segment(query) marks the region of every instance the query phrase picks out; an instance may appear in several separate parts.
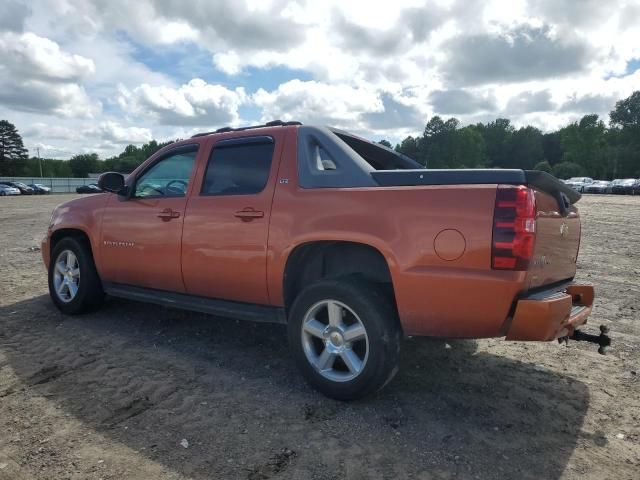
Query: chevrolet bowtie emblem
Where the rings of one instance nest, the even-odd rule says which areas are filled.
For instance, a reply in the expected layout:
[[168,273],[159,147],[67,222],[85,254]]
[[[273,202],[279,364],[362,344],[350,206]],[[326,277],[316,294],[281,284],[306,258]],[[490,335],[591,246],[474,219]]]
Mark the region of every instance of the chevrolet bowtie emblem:
[[569,229],[567,224],[563,222],[560,227],[560,233],[562,237],[566,237],[568,233]]

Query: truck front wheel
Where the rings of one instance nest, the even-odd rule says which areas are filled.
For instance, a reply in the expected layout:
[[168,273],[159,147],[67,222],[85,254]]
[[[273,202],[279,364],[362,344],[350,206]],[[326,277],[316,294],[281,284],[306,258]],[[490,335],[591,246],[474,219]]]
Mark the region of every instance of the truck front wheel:
[[288,325],[289,342],[295,360],[306,380],[316,389],[328,397],[340,400],[354,400],[379,390],[394,377],[398,367],[401,332],[395,308],[390,298],[374,284],[347,278],[339,280],[324,280],[309,286],[300,293],[291,307]]
[[73,237],[68,237],[59,241],[53,249],[48,274],[48,280],[50,296],[56,306],[64,313],[73,315],[90,311],[96,308],[102,303],[104,296],[100,279],[97,272],[90,249],[85,242]]

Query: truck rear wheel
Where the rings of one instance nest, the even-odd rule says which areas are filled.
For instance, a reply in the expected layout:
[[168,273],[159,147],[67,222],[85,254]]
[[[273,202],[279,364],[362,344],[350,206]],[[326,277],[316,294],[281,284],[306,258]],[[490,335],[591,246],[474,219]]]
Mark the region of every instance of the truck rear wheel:
[[67,237],[59,241],[53,249],[49,266],[48,277],[49,290],[52,301],[64,314],[77,314],[93,310],[101,304],[104,298],[104,294],[99,276],[96,269],[90,248],[83,241],[73,237]]
[[391,380],[397,371],[401,333],[396,311],[391,299],[373,284],[345,279],[338,280],[324,280],[309,286],[300,293],[291,307],[288,326],[289,343],[295,360],[303,375],[312,387],[329,397],[340,400],[355,400],[378,390]]

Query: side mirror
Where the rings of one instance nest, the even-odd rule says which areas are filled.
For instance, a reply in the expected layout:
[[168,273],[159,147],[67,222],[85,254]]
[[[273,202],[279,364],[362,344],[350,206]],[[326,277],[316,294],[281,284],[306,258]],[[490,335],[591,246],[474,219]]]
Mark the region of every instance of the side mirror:
[[125,179],[123,175],[119,173],[115,172],[108,172],[101,175],[98,180],[98,185],[101,189],[105,191],[114,193],[119,194],[123,193],[125,188]]

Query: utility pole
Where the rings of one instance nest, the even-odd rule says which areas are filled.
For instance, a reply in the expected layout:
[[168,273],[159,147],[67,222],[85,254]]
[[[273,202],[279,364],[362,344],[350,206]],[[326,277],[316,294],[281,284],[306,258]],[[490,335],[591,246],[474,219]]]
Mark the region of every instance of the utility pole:
[[39,147],[37,147],[37,155],[39,163],[40,177],[43,178],[43,176],[42,165],[39,151]]

